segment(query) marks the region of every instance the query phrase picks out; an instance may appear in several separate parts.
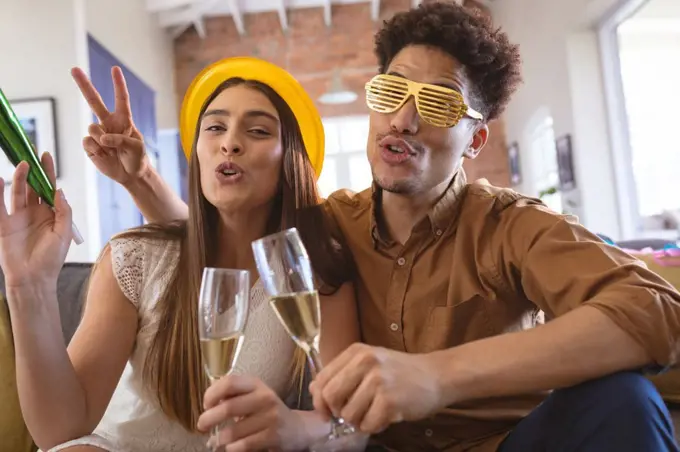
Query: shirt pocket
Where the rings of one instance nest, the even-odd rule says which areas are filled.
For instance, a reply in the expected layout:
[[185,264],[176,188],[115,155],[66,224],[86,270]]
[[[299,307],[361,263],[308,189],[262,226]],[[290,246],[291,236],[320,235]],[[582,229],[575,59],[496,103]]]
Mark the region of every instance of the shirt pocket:
[[493,322],[491,322],[489,310],[492,302],[477,294],[465,300],[449,306],[432,306],[429,312],[426,331],[420,341],[420,345],[423,352],[439,350],[452,347],[494,335]]

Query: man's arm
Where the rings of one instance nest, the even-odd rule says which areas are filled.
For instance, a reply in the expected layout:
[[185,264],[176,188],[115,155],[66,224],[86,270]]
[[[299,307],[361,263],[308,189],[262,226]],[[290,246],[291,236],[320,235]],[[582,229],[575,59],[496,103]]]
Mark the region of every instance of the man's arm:
[[442,391],[442,406],[464,400],[526,393],[569,386],[619,371],[640,368],[653,364],[663,367],[676,363],[680,333],[680,294],[641,263],[620,250],[603,243],[596,236],[566,217],[556,215],[530,201],[521,200],[500,214],[498,242],[498,267],[501,279],[511,282],[515,291],[522,291],[553,320],[535,329],[489,338],[432,354],[433,361],[440,363],[438,376]]
[[162,178],[155,169],[150,164],[147,170],[143,172],[141,176],[132,179],[124,186],[130,194],[144,217],[150,222],[158,222],[162,223],[174,220],[184,219],[188,219],[188,206],[172,189]]
[[514,395],[572,386],[581,382],[623,370],[640,368],[652,362],[650,354],[625,331],[599,310],[585,305],[536,329],[493,337],[469,343],[455,348],[432,353],[431,359],[438,364],[438,377],[442,398],[441,407],[473,399]]

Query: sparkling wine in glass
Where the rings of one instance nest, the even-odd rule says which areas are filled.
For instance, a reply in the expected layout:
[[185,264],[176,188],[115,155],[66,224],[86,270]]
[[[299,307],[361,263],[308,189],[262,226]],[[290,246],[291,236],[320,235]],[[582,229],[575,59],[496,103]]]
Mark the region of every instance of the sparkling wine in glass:
[[[263,238],[253,242],[252,246],[260,278],[270,298],[270,304],[285,329],[299,347],[305,351],[314,377],[323,367],[319,356],[320,320],[320,310],[318,293],[315,288],[311,264],[306,250],[296,229],[292,228]],[[358,431],[342,419],[333,417],[331,421],[331,433],[311,448],[311,452],[345,451],[355,440]]]
[[[249,271],[243,270],[224,269],[214,268],[205,268],[203,273],[198,306],[198,316],[200,345],[205,372],[211,383],[230,373],[236,363],[242,344],[247,317],[250,293]],[[219,432],[219,428],[215,428],[212,433],[215,437]]]

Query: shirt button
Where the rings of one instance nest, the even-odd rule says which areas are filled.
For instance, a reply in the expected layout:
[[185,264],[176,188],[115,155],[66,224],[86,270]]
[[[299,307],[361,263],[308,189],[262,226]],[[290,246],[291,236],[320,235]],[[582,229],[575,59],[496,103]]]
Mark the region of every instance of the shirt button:
[[433,431],[431,429],[427,429],[426,431],[425,429],[425,434],[427,437],[431,437],[433,435]]
[[444,232],[440,229],[437,229],[435,233],[437,236],[441,236],[443,233]]
[[397,259],[397,263],[399,266],[403,266],[404,265],[406,261],[405,258],[401,257]]
[[399,327],[396,323],[392,323],[390,326],[390,328],[392,331],[396,331],[400,328]]

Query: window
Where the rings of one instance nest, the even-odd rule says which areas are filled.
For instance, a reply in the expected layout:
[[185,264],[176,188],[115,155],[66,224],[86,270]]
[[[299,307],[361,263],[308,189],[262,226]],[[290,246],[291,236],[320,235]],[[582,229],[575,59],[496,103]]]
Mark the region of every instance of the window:
[[546,115],[539,119],[531,134],[530,141],[532,160],[534,168],[532,172],[535,176],[534,185],[541,196],[543,201],[548,207],[556,212],[562,212],[562,201],[561,194],[556,190],[559,185],[559,178],[556,146],[553,125],[553,120],[551,116]]
[[676,0],[620,0],[619,5],[598,25],[606,93],[606,100],[609,111],[609,123],[621,220],[622,238],[648,237],[678,239],[677,217],[680,213],[680,180],[676,170],[680,161],[680,148],[673,135],[677,121],[677,110],[672,102],[680,96],[680,87],[677,83],[680,72],[680,3]]
[[318,182],[319,188],[322,196],[326,197],[338,189],[347,188],[358,192],[370,187],[372,180],[371,170],[366,155],[366,145],[368,137],[369,121],[367,114],[359,116],[351,116],[324,118],[323,122],[326,142],[324,166]]
[[638,200],[639,216],[648,217],[672,210],[680,209],[680,179],[677,172],[680,167],[680,146],[673,134],[678,122],[677,101],[680,97],[680,18],[673,21],[661,18],[637,18],[635,16],[618,27],[619,51],[621,73],[629,131],[633,172]]

